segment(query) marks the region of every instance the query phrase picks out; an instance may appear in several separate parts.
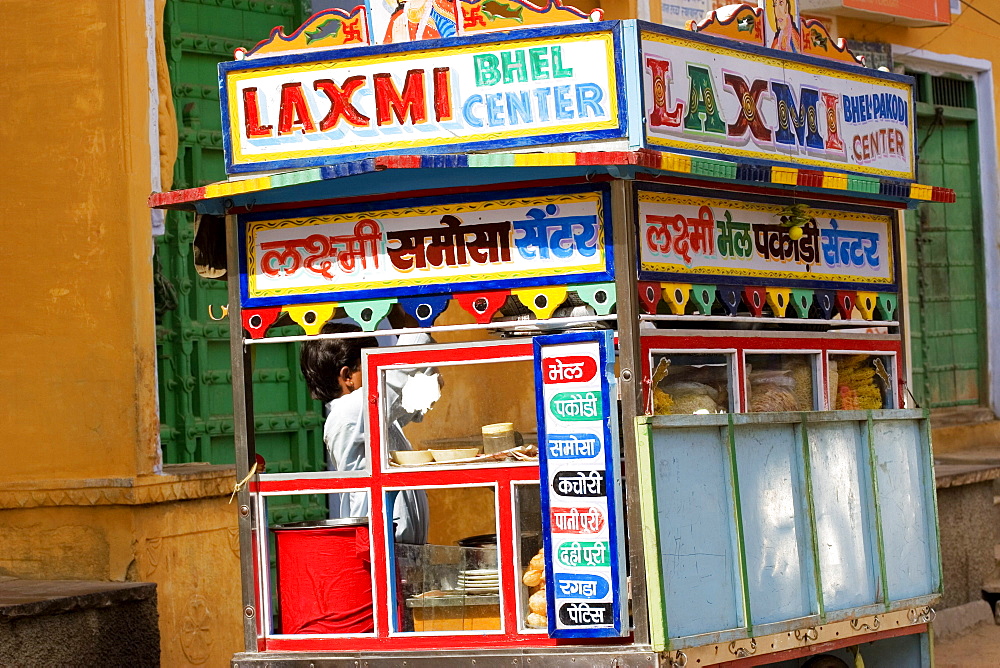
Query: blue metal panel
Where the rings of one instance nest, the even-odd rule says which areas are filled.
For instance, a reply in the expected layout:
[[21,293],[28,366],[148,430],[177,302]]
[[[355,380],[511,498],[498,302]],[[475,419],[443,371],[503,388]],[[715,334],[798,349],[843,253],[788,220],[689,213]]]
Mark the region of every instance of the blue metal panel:
[[798,472],[800,466],[795,452],[802,448],[795,432],[786,425],[759,424],[736,426],[736,447],[750,605],[754,626],[804,617],[816,611],[808,519],[802,502],[805,498]]
[[870,498],[871,490],[868,481],[867,445],[854,422],[811,423],[808,428],[810,454],[812,466],[812,487],[816,515],[817,537],[824,605],[827,612],[873,604],[879,601],[877,550],[874,539],[874,521],[864,500]]
[[657,521],[660,527],[665,602],[668,616],[669,635],[674,638],[737,628],[745,624],[740,614],[743,608],[741,585],[735,543],[729,529],[735,522],[735,514],[730,495],[724,492],[731,486],[730,468],[725,427],[700,427],[687,429],[656,430],[652,432],[657,503]]
[[926,490],[934,488],[919,423],[887,420],[870,423],[876,458],[878,500],[881,511],[885,557],[887,570],[887,589],[890,600],[902,600],[932,593],[938,589],[940,580],[936,548],[931,541],[935,535],[933,505],[928,500]]
[[624,85],[626,92],[622,105],[626,110],[626,124],[627,134],[630,150],[643,148],[645,143],[645,105],[643,97],[643,84],[640,46],[636,21],[626,21],[622,23],[621,38],[621,51],[623,55]]
[[[930,668],[932,664],[927,633],[882,639],[860,645],[860,655],[865,668]],[[823,655],[829,655],[845,662],[849,666],[856,666],[854,653],[848,648],[824,651]],[[801,668],[805,659],[790,660],[766,664],[768,668]]]

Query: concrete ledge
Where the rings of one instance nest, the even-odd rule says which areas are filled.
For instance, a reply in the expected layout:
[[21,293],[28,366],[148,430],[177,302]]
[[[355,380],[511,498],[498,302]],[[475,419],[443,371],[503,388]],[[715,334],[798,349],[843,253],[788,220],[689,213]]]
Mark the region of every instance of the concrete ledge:
[[995,624],[992,607],[984,600],[979,600],[938,611],[932,625],[935,641],[945,640],[966,633],[980,624]]
[[121,583],[90,581],[35,581],[5,578],[0,581],[0,666],[88,666],[142,668],[160,666],[160,650],[156,590],[155,583]]
[[163,466],[163,473],[121,478],[6,481],[0,491],[0,509],[16,509],[58,506],[143,505],[230,495],[236,481],[234,465],[185,464]]
[[14,578],[0,578],[0,620],[66,613],[75,610],[110,607],[116,605],[156,598],[156,583],[126,583],[64,580],[25,580]]

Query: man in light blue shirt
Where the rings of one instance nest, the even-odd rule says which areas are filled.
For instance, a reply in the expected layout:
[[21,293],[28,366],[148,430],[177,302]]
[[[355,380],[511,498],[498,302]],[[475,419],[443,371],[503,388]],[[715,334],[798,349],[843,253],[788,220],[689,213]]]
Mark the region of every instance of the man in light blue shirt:
[[[328,411],[323,433],[330,469],[340,471],[368,470],[368,459],[365,435],[366,423],[364,412],[366,393],[362,389],[361,350],[379,346],[374,336],[342,339],[315,339],[303,343],[300,358],[302,371],[313,397],[324,402]],[[424,490],[406,490],[396,494],[393,510],[396,543],[424,544],[427,539],[429,508]],[[400,405],[401,390],[410,375],[399,370],[385,373],[384,405],[389,413],[385,416],[385,432],[382,437],[388,451],[413,449],[403,432],[404,426],[422,415],[406,412]],[[330,517],[368,517],[369,501],[366,492],[331,494]],[[362,331],[358,327],[340,323],[328,323],[320,331],[324,334]],[[422,339],[400,337],[399,345],[422,342],[430,338],[421,333]]]

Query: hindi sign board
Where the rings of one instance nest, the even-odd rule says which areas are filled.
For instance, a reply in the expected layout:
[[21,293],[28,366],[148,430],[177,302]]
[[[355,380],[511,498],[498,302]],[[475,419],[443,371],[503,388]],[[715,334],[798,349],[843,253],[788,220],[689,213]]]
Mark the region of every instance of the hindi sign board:
[[244,306],[249,307],[482,290],[613,280],[610,236],[606,224],[610,203],[606,186],[575,186],[555,189],[483,193],[471,195],[388,201],[373,209],[354,205],[290,211],[277,216],[272,212],[240,216],[243,249],[241,287]]
[[780,219],[785,207],[778,204],[717,199],[642,190],[638,195],[640,278],[644,280],[710,282],[714,276],[720,282],[793,287],[829,287],[833,284],[848,285],[853,289],[894,290],[896,282],[892,216],[865,211],[810,208],[810,222],[802,226],[802,236],[794,240]]
[[535,379],[546,578],[548,635],[558,638],[619,637],[627,634],[627,617],[623,619],[622,603],[626,599],[620,479],[613,336],[610,330],[543,336],[534,338]]
[[647,143],[650,147],[814,168],[853,172],[913,180],[915,173],[915,126],[911,77],[886,73],[875,73],[852,65],[815,64],[805,57],[744,45],[730,47],[719,41],[681,35],[666,28],[641,32],[641,60]]
[[224,147],[228,173],[314,166],[380,154],[411,154],[438,151],[454,152],[623,138],[624,120],[619,108],[621,49],[618,36],[604,24],[581,24],[445,40],[333,50],[219,64],[223,113]]

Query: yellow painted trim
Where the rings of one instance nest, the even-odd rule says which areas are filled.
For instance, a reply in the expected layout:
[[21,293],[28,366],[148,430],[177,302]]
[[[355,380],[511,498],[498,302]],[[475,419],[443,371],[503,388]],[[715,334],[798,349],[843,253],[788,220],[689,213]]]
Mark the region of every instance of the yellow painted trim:
[[877,301],[878,293],[873,292],[860,291],[856,293],[855,306],[862,315],[864,320],[872,320],[874,316],[874,312],[877,307]]
[[571,166],[576,164],[576,153],[519,153],[514,155],[514,166]]
[[794,168],[778,167],[771,167],[771,182],[776,184],[797,185],[798,169]]
[[[667,303],[674,315],[683,315],[691,295],[692,284],[688,283],[661,283],[661,292],[663,300]],[[675,299],[675,294],[679,290],[683,296],[681,300]]]
[[829,172],[823,172],[823,178],[822,187],[826,189],[839,190],[846,190],[848,187],[848,176],[845,174]]
[[690,173],[691,169],[691,157],[683,155],[670,153],[661,153],[661,169],[668,171],[683,173]]

